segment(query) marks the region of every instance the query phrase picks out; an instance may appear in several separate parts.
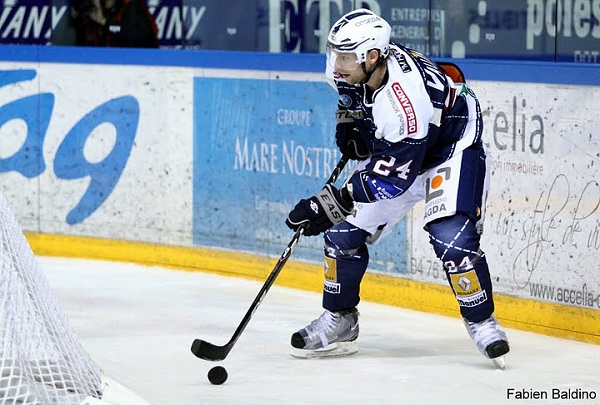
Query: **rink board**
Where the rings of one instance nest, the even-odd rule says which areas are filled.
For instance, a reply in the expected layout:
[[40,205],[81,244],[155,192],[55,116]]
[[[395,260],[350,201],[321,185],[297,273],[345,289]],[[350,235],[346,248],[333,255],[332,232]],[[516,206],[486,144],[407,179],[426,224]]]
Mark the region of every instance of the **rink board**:
[[[76,54],[69,48],[6,47],[0,51],[3,80],[0,87],[1,191],[12,204],[24,229],[34,238],[36,251],[61,256],[81,237],[87,247],[67,254],[86,256],[91,244],[111,258],[149,263],[179,263],[177,248],[200,252],[183,267],[263,278],[272,266],[268,263],[253,271],[245,254],[271,260],[279,255],[292,236],[282,224],[286,213],[297,200],[318,191],[338,156],[332,139],[334,94],[322,78],[323,57],[316,55],[275,55],[244,53],[99,50],[86,49]],[[595,66],[505,62],[459,61],[481,102],[485,125],[484,140],[494,161],[483,245],[495,283],[499,316],[505,321],[533,330],[595,342],[599,341],[600,275],[596,259],[600,238],[597,129],[600,123],[596,100],[600,99],[600,70]],[[418,206],[381,244],[372,248],[372,265],[361,294],[363,299],[457,315],[456,305],[422,229],[422,206]],[[319,289],[320,238],[304,239],[293,255],[318,281],[296,278],[290,284],[298,288]],[[229,256],[227,270],[220,269],[211,258]]]

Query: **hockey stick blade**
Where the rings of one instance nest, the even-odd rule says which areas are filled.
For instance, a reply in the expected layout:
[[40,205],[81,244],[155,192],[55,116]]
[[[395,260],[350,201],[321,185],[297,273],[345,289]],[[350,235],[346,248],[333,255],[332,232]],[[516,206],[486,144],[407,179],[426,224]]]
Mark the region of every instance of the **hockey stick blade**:
[[191,350],[193,354],[202,359],[210,361],[220,361],[225,359],[232,348],[232,344],[227,344],[223,346],[218,346],[204,340],[200,339],[195,339],[192,344]]
[[[201,339],[195,339],[192,344],[191,349],[192,353],[198,358],[210,361],[221,361],[225,359],[245,329],[254,313],[273,284],[289,258],[304,232],[304,227],[300,227],[296,232],[288,244],[271,273],[265,282],[244,316],[231,338],[225,345],[221,346],[216,345]],[[349,159],[343,154],[327,181],[327,184],[334,184]]]

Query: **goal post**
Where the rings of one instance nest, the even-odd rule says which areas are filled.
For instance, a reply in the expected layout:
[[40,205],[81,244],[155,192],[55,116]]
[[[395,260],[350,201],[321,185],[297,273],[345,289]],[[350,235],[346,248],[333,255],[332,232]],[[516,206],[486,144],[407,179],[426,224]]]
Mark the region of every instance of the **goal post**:
[[0,384],[0,405],[17,404],[58,404],[62,405],[79,404],[147,404],[147,402],[113,380],[106,378],[84,349],[71,326],[18,223],[16,218],[4,196],[0,193]]

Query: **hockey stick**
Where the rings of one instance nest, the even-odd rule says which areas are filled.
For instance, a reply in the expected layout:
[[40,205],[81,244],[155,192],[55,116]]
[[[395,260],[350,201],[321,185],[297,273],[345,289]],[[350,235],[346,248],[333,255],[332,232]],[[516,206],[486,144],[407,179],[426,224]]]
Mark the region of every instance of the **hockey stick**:
[[[254,313],[275,281],[281,271],[291,255],[293,250],[299,241],[304,231],[304,226],[302,226],[296,232],[279,259],[271,273],[265,282],[229,341],[225,345],[221,346],[216,345],[201,339],[195,339],[192,344],[191,349],[192,353],[199,358],[211,361],[220,361],[225,359],[245,329]],[[349,159],[343,154],[326,183],[334,184]]]

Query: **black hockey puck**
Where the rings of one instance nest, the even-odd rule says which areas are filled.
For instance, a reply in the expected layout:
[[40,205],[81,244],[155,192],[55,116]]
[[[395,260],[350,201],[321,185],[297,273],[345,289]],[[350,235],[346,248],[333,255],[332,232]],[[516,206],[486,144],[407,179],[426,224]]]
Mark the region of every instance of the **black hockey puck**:
[[208,378],[210,382],[214,385],[220,385],[224,383],[227,379],[228,378],[228,374],[225,368],[221,366],[216,366],[212,368],[211,368],[208,373]]

